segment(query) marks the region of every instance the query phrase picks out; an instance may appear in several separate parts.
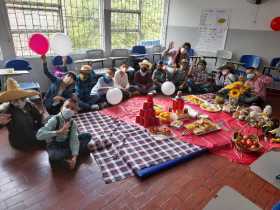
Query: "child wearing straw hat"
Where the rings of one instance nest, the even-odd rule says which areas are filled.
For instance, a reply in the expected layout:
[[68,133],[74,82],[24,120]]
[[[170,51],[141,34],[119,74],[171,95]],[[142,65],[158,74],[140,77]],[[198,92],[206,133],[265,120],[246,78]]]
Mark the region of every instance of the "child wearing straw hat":
[[152,66],[152,64],[147,60],[143,60],[143,61],[139,63],[140,69],[140,70],[135,73],[134,79],[133,83],[135,84],[130,87],[130,91],[131,91],[133,95],[140,94],[146,94],[154,90],[151,70]]
[[9,103],[2,104],[0,118],[0,122],[1,126],[6,126],[9,132],[9,142],[12,147],[19,149],[27,149],[33,146],[37,145],[41,145],[43,143],[38,142],[36,138],[36,133],[38,129],[42,126],[42,122],[43,116],[34,105],[26,99],[39,94],[37,91],[20,89],[18,83],[14,79],[10,78],[7,81],[7,90],[0,93],[0,103],[9,102]]

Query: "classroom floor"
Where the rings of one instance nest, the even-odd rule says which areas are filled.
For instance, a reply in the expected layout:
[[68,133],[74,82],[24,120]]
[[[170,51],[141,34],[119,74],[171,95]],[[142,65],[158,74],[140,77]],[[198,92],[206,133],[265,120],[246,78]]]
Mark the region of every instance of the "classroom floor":
[[[229,162],[228,160],[211,154],[207,154],[151,177],[145,180],[141,181],[134,177],[131,177],[125,180],[111,184],[104,184],[101,175],[94,159],[90,157],[84,160],[76,172],[71,172],[64,170],[58,170],[52,171],[49,165],[46,152],[42,151],[36,151],[25,153],[14,150],[9,146],[7,139],[7,133],[6,129],[0,129],[0,209],[16,209],[20,210],[27,209],[31,210],[54,209],[76,210],[81,209],[95,210],[96,209],[111,209],[113,210],[124,209],[130,210],[135,209],[166,209],[170,210],[174,209],[195,210],[202,209],[221,187],[225,185],[229,185],[262,208],[269,209],[280,199],[280,191],[250,172],[248,166],[241,165]],[[279,102],[278,95],[269,95],[269,101],[274,108],[274,115],[280,117]]]

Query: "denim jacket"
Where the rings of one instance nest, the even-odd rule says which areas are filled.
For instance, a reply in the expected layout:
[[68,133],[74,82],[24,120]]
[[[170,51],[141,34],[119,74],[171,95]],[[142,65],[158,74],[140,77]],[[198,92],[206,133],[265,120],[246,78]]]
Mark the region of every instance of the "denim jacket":
[[[49,79],[51,82],[50,86],[49,86],[48,90],[45,95],[44,100],[44,105],[47,107],[51,107],[54,101],[53,102],[53,97],[57,96],[57,94],[59,90],[59,88],[62,82],[62,79],[56,77],[51,73],[49,71],[46,63],[43,64],[43,69],[45,74]],[[71,85],[64,90],[61,96],[67,99],[72,97],[74,90],[74,86]]]

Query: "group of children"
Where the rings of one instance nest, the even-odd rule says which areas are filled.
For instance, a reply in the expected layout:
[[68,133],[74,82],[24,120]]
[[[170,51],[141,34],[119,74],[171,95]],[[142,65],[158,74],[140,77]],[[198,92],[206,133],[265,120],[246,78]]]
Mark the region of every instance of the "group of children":
[[144,60],[139,63],[140,69],[135,72],[133,81],[130,81],[127,74],[128,68],[128,64],[122,64],[118,70],[112,68],[108,68],[105,75],[97,75],[90,65],[83,65],[77,74],[66,69],[63,77],[59,78],[49,71],[47,64],[46,57],[42,56],[43,69],[45,74],[51,83],[43,99],[43,103],[50,116],[47,122],[43,123],[43,111],[39,112],[37,108],[27,99],[40,93],[33,91],[20,89],[16,81],[12,79],[8,79],[7,84],[7,90],[0,94],[0,103],[9,102],[1,105],[0,110],[0,126],[7,126],[9,133],[9,141],[12,146],[19,149],[24,149],[28,148],[32,145],[46,146],[49,157],[50,163],[58,163],[67,164],[70,169],[74,169],[76,165],[78,154],[87,154],[94,150],[95,146],[90,134],[87,133],[79,134],[76,124],[72,117],[79,111],[98,110],[108,105],[106,98],[106,93],[110,88],[117,87],[122,91],[124,99],[137,95],[144,95],[152,91],[157,93],[161,93],[161,85],[168,80],[173,82],[177,90],[187,93],[200,93],[215,92],[232,83],[239,79],[246,80],[246,84],[251,87],[250,93],[245,97],[244,101],[249,104],[264,101],[266,94],[266,87],[273,81],[270,77],[263,75],[254,68],[250,68],[246,70],[246,78],[237,78],[234,74],[234,66],[230,65],[226,65],[219,68],[214,78],[210,77],[206,69],[207,64],[204,60],[193,61],[190,66],[190,54],[195,53],[191,49],[190,44],[186,43],[176,51],[171,43],[169,48],[163,54],[163,56],[171,56],[172,60],[168,60],[169,64],[163,60],[158,63],[155,68],[148,60]]

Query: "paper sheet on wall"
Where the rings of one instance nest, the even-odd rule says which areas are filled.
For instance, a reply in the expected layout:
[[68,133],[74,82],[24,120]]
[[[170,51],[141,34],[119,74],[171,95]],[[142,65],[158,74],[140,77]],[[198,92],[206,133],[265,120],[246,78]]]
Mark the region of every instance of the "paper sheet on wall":
[[224,50],[227,34],[227,32],[229,24],[230,10],[226,9],[203,9],[201,13],[200,20],[199,40],[197,45],[196,48],[197,51],[208,52],[212,52],[216,53],[218,49],[219,50]]
[[225,45],[227,34],[227,28],[221,28],[213,26],[200,26],[199,33],[199,40],[197,45],[196,48],[197,51],[208,52],[217,52],[217,50],[223,50]]
[[200,21],[200,25],[203,26],[212,26],[228,28],[229,26],[230,9],[203,9],[201,12]]

